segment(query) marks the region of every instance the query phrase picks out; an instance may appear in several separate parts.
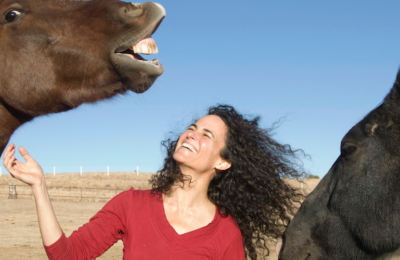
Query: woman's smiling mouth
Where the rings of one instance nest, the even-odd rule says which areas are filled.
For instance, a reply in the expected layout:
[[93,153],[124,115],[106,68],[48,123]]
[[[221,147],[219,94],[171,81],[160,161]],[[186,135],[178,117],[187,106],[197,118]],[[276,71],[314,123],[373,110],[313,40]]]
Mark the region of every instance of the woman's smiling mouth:
[[182,142],[182,147],[186,148],[195,153],[197,153],[197,152],[193,146],[189,144],[184,142],[183,144]]

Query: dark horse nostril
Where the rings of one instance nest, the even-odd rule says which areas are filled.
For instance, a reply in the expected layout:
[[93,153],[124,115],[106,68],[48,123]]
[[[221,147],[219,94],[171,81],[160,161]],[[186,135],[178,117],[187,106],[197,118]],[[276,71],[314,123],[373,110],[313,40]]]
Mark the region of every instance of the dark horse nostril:
[[128,19],[140,16],[142,13],[143,12],[141,7],[139,4],[127,3],[118,11],[120,16],[122,20]]

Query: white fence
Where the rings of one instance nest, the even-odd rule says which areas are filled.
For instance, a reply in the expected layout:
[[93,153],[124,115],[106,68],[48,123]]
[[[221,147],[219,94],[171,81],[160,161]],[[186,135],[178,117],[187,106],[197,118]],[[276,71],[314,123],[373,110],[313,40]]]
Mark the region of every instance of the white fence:
[[[82,176],[86,172],[106,172],[108,176],[112,172],[136,172],[138,176],[140,172],[146,172],[148,173],[156,171],[152,170],[148,170],[155,167],[150,167],[128,166],[114,166],[110,165],[100,166],[87,166],[81,165],[83,166],[52,166],[42,167],[45,174],[51,174],[55,175],[58,173],[80,173]],[[0,176],[4,174],[9,174],[7,170],[2,165],[0,168]]]
[[[100,202],[106,202],[118,194],[127,189],[109,188],[68,187],[52,186],[47,187],[51,200],[73,201]],[[13,195],[11,191],[10,185],[0,185],[0,198],[27,199],[34,199],[31,188],[26,185],[14,185],[14,191]],[[141,187],[135,187],[137,189]]]
[[[61,171],[58,173],[62,173],[69,172],[67,173],[76,172],[78,171],[75,171],[69,167],[61,167],[59,168],[55,166],[51,168],[49,167],[43,167],[43,171],[46,173],[53,173],[54,177],[56,175],[57,171]],[[89,170],[85,172],[104,172],[106,168],[107,175],[109,175],[110,171],[110,166],[105,166],[107,167],[88,167]],[[83,170],[83,166],[80,166],[78,172],[82,175],[84,171]],[[132,171],[129,172],[136,172],[138,176],[139,174],[139,166],[137,166],[135,170],[135,171],[130,170]],[[117,169],[122,167],[114,167],[111,169],[115,172],[118,171],[122,171]]]

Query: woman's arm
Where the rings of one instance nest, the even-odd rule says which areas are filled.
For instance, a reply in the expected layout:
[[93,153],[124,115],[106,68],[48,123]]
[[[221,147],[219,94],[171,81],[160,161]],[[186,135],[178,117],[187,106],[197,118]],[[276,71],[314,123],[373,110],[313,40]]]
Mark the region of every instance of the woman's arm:
[[57,220],[48,194],[43,171],[39,164],[33,159],[23,147],[19,147],[19,151],[21,155],[26,161],[24,164],[15,158],[15,144],[10,144],[6,149],[3,156],[3,164],[13,177],[31,186],[33,194],[35,199],[38,217],[40,231],[42,236],[43,244],[48,246],[56,242],[62,236],[62,230]]

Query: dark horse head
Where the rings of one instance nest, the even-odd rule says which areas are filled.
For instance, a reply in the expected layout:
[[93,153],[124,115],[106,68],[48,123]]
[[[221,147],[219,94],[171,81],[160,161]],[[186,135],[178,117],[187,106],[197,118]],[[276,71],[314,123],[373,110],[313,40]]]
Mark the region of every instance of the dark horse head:
[[398,73],[396,81],[393,87],[382,103],[351,129],[343,138],[341,144],[341,153],[329,171],[316,188],[306,199],[290,224],[283,236],[283,245],[279,259],[283,260],[346,259],[388,259],[397,254],[396,250],[400,248],[400,73]]

